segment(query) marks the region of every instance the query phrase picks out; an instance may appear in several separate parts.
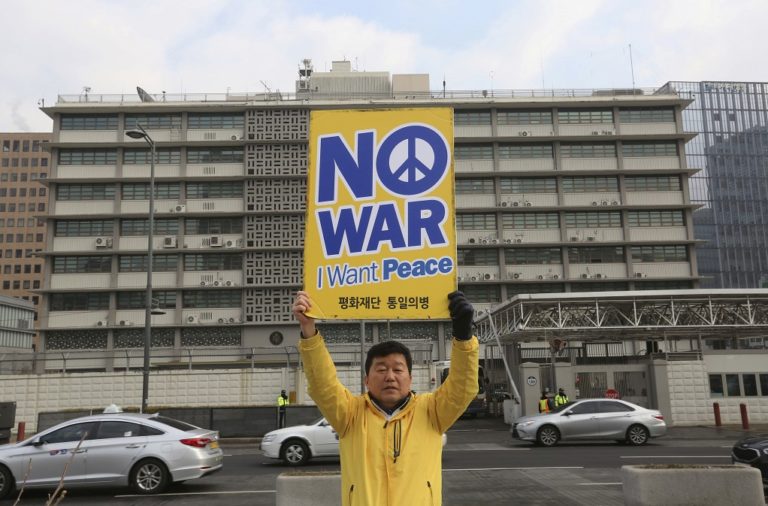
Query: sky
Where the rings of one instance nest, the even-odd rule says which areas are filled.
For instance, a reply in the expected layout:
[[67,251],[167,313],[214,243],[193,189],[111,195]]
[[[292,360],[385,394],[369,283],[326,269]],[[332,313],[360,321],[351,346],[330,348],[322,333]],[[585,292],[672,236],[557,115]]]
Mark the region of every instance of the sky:
[[347,59],[358,71],[387,71],[391,73],[429,73],[431,89],[441,89],[444,78],[447,90],[623,88],[658,87],[671,80],[768,81],[768,34],[764,23],[768,18],[767,0],[476,0],[356,0],[214,0],[41,0],[5,1],[0,9],[0,45],[3,57],[0,73],[0,132],[51,131],[51,121],[39,108],[39,104],[53,105],[60,95],[80,95],[87,86],[92,94],[134,94],[137,84],[151,93],[208,93],[280,91],[293,92],[299,63],[310,57],[317,71],[330,70],[331,61]]

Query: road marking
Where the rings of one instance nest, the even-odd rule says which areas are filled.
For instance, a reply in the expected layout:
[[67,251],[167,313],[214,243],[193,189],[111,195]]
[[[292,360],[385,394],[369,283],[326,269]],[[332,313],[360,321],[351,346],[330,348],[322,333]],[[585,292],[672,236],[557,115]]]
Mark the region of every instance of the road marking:
[[604,483],[577,483],[577,485],[582,486],[620,486],[624,484],[621,482],[606,482]]
[[[267,493],[272,494],[276,493],[276,490],[246,490],[242,491],[222,491],[200,492],[172,493],[168,493],[156,494],[155,497],[166,496],[188,496],[203,495],[246,494],[260,494]],[[116,495],[115,498],[127,498],[140,497],[147,498],[147,495],[135,494],[128,494],[124,495]]]
[[730,458],[730,455],[667,455],[653,455],[651,456],[620,456],[620,458],[625,459],[638,459],[661,458],[723,458],[725,459]]
[[443,468],[443,472],[454,471],[466,472],[467,471],[491,471],[514,470],[553,470],[576,469],[584,469],[584,466],[560,467],[549,467],[542,466],[538,467],[510,467],[488,468],[467,468],[461,469],[451,468],[449,469]]

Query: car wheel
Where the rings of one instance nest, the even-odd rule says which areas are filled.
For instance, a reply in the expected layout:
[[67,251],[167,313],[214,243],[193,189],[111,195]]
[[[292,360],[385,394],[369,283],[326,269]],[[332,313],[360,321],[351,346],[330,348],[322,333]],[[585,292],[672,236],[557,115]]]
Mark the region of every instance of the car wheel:
[[281,447],[281,459],[287,464],[291,466],[297,466],[302,465],[309,460],[309,451],[307,446],[303,441],[297,440],[289,440]]
[[145,459],[135,465],[130,474],[130,486],[137,494],[155,494],[160,493],[165,490],[170,483],[170,475],[165,465],[157,459]]
[[11,473],[6,467],[0,465],[0,499],[7,497],[11,492],[15,486],[15,482]]
[[550,447],[555,445],[559,441],[560,437],[559,430],[555,427],[551,425],[545,425],[538,430],[537,437],[537,442],[541,445]]
[[627,431],[626,439],[629,444],[637,446],[644,445],[648,441],[649,437],[649,432],[644,426],[640,425],[631,425]]

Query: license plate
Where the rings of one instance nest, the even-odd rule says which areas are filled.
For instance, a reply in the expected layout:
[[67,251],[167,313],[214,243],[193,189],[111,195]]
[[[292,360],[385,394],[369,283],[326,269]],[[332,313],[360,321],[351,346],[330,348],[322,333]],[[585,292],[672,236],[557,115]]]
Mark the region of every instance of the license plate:
[[219,444],[218,441],[214,441],[209,444],[210,448],[213,449],[219,448]]

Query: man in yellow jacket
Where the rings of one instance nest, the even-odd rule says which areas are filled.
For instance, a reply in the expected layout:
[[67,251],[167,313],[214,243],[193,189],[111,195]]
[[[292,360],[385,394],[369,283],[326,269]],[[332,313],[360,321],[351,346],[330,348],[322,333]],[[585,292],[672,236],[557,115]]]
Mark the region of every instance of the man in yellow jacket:
[[461,292],[454,292],[448,296],[454,336],[451,358],[451,371],[444,383],[434,392],[418,394],[411,391],[412,358],[407,347],[393,340],[372,346],[366,359],[365,395],[354,395],[339,382],[333,362],[313,319],[303,314],[312,307],[307,293],[299,291],[292,309],[301,326],[300,350],[308,383],[308,391],[320,410],[339,435],[342,477],[341,504],[345,506],[364,505],[440,505],[442,501],[441,463],[442,449],[442,435],[455,422],[478,392],[478,341],[472,334],[473,308]]

